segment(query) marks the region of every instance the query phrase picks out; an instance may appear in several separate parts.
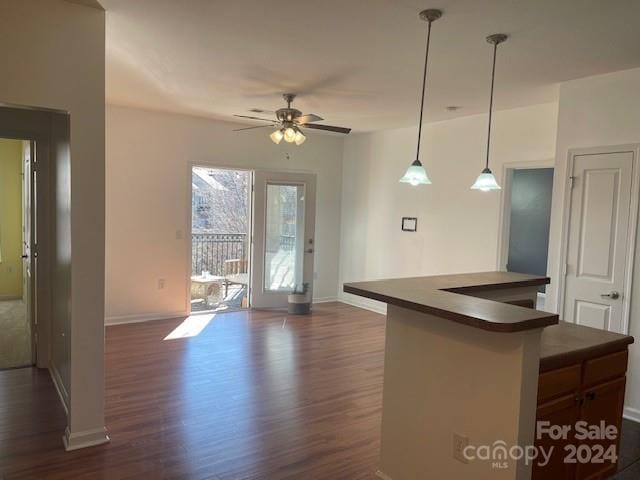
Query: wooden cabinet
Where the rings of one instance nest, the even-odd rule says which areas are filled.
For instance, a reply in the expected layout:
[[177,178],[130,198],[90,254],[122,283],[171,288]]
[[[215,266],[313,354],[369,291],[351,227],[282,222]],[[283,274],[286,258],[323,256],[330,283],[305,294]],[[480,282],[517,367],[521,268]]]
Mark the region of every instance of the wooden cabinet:
[[[550,425],[566,427],[570,433],[567,439],[553,439],[546,435],[536,439],[536,446],[543,448],[547,451],[552,447],[554,452],[548,464],[543,467],[534,464],[532,480],[604,480],[614,474],[617,468],[617,458],[613,461],[605,455],[610,447],[614,447],[617,456],[619,445],[619,437],[622,420],[626,379],[627,353],[626,349],[619,352],[587,359],[577,364],[541,373],[539,379],[537,418],[538,423],[548,421]],[[583,430],[577,431],[576,425],[579,421],[582,427],[607,425],[616,427],[617,433],[614,438],[593,440],[581,438],[576,438],[576,434],[584,434]],[[568,463],[564,460],[568,453],[576,453],[577,463]],[[585,458],[604,458],[603,462],[580,463]],[[577,454],[570,446],[578,449]]]

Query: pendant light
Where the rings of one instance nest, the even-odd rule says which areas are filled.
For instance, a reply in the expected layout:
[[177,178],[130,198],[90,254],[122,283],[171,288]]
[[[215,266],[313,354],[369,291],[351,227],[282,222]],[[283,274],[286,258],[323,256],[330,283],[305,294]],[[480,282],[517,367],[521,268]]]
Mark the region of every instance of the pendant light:
[[500,190],[501,188],[489,167],[490,148],[493,101],[494,87],[496,60],[497,46],[506,41],[508,35],[502,34],[494,34],[487,37],[486,41],[493,45],[493,58],[491,84],[488,123],[488,132],[486,158],[486,162],[485,167],[472,186],[471,189],[478,190],[486,192],[494,190]]
[[399,182],[404,183],[408,183],[413,186],[430,184],[432,183],[428,176],[426,171],[419,159],[422,124],[427,71],[431,31],[431,26],[432,22],[438,19],[442,16],[442,11],[435,9],[428,9],[423,11],[419,14],[420,18],[428,23],[425,58],[423,74],[423,78],[421,99],[418,132],[418,136],[416,158],[408,168]]

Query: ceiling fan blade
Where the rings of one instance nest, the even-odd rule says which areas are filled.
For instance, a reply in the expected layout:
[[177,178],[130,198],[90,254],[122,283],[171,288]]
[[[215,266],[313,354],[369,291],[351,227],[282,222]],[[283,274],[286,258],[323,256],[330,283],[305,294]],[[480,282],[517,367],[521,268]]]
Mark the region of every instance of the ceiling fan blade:
[[275,127],[277,125],[260,125],[256,126],[246,127],[242,128],[232,130],[234,131],[240,131],[254,129],[267,127],[271,127],[271,126]]
[[351,128],[340,127],[327,125],[317,124],[309,123],[311,124],[307,124],[299,125],[302,127],[321,130],[324,130],[338,133],[349,134],[351,130]]
[[275,111],[262,109],[257,108],[253,108],[249,110],[249,111],[253,113],[260,113],[273,114],[277,113]]
[[233,115],[236,117],[254,120],[265,121],[272,123],[274,122],[274,119],[266,119],[258,117],[242,115]]
[[314,114],[305,114],[301,116],[296,118],[295,120],[299,123],[303,124],[307,123],[320,121],[324,120],[323,118],[318,116]]

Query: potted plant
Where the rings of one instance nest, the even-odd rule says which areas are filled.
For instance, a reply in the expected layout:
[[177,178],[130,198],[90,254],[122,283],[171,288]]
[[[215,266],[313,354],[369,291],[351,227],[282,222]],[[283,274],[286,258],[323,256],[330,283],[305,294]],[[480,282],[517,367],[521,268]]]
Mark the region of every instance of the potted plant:
[[296,285],[293,290],[288,296],[288,314],[309,314],[311,307],[311,296],[309,293],[309,283],[304,283],[300,286]]

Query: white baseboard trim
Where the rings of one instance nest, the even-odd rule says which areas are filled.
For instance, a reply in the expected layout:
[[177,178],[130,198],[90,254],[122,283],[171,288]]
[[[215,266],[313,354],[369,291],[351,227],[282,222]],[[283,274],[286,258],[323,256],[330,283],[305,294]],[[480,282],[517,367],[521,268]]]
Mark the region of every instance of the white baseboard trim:
[[68,393],[61,378],[60,374],[55,365],[52,363],[48,370],[52,379],[55,388],[57,392],[63,407],[68,418],[69,411],[68,406],[69,402]]
[[629,407],[624,407],[623,417],[629,420],[640,423],[640,410]]
[[106,428],[102,427],[97,429],[89,430],[72,434],[67,426],[62,440],[66,451],[70,451],[108,443],[110,440]]
[[387,307],[385,303],[361,297],[343,293],[340,295],[339,300],[341,302],[353,306],[365,309],[379,314],[386,315]]
[[392,480],[392,478],[383,472],[379,470],[378,469],[375,473],[375,476],[380,479],[383,480]]
[[312,303],[315,304],[326,303],[335,302],[339,301],[337,297],[321,297],[317,298],[313,298]]
[[139,314],[119,316],[105,317],[105,326],[134,323],[138,323],[156,320],[163,320],[175,318],[185,317],[189,315],[186,311],[179,311],[175,312],[171,312]]

